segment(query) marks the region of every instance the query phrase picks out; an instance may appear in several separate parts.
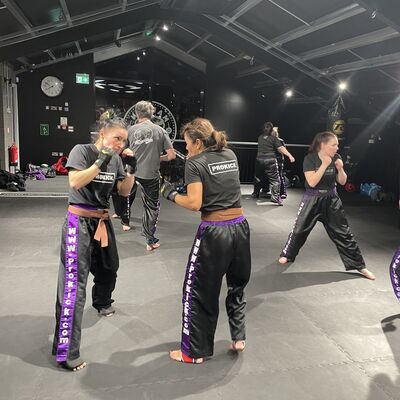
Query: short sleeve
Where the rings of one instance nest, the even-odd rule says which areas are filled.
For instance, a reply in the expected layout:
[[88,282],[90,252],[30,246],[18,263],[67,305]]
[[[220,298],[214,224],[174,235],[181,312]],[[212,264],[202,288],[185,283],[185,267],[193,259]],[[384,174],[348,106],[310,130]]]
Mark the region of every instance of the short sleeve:
[[168,134],[164,131],[163,132],[163,150],[173,149],[171,148],[173,148],[171,140]]
[[76,145],[71,151],[68,157],[67,163],[66,164],[66,168],[69,169],[83,170],[88,168],[87,162],[87,155],[82,145]]
[[120,156],[117,156],[118,161],[117,164],[117,174],[116,179],[119,180],[123,180],[126,176],[126,175],[122,161],[122,160]]
[[190,160],[186,161],[185,168],[185,183],[186,185],[197,182],[202,182],[200,173],[197,167],[194,162],[189,159]]
[[311,171],[315,171],[316,169],[315,161],[312,155],[313,154],[309,154],[304,158],[303,165],[303,172]]
[[273,146],[275,150],[282,146],[283,145],[277,137],[273,137]]

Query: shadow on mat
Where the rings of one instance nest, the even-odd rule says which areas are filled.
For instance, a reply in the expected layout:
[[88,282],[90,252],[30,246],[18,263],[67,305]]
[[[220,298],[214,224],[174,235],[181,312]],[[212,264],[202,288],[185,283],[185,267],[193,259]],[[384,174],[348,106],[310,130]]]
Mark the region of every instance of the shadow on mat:
[[91,392],[96,391],[96,399],[110,400],[121,399],[151,399],[170,400],[209,391],[229,383],[239,371],[244,356],[231,353],[227,350],[231,342],[225,341],[217,341],[215,345],[214,357],[200,365],[183,364],[169,360],[168,350],[179,348],[179,343],[166,343],[146,348],[112,354],[108,363],[90,363],[80,382],[88,388]]
[[370,393],[367,400],[375,400],[377,388],[387,394],[389,398],[397,398],[400,385],[400,376],[399,378],[400,365],[400,314],[396,314],[386,318],[381,321],[381,326],[382,330],[385,335],[392,352],[397,368],[397,379],[392,380],[390,376],[384,373],[380,373],[373,376],[370,385]]

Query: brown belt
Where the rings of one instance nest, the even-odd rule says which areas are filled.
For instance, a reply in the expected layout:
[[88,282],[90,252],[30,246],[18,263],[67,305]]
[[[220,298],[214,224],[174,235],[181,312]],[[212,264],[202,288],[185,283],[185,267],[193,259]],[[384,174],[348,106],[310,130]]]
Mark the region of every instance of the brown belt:
[[201,216],[201,220],[204,221],[225,221],[237,218],[243,215],[243,209],[241,208],[231,208],[227,209],[223,209],[209,212],[203,212]]
[[98,210],[89,210],[73,206],[69,204],[68,211],[74,214],[79,216],[91,218],[95,218],[99,219],[99,223],[95,232],[94,239],[100,242],[101,247],[108,247],[108,236],[106,226],[104,220],[109,220],[109,214],[108,209]]

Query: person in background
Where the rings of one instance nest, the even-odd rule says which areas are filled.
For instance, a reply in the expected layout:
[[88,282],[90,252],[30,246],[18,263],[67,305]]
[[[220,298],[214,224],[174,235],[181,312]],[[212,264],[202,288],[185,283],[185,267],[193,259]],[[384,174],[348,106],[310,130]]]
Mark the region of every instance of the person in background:
[[[145,238],[147,251],[152,251],[160,246],[159,239],[155,237],[157,220],[159,216],[160,162],[174,160],[176,156],[170,139],[165,130],[151,121],[155,109],[151,102],[147,101],[139,101],[135,106],[135,112],[137,119],[136,124],[130,127],[128,131],[128,148],[123,151],[122,155],[134,155],[137,160],[136,183],[140,185],[141,189],[141,195],[144,209],[142,219],[142,233]],[[129,224],[131,207],[136,195],[137,189],[135,185],[128,199],[123,199],[121,217],[123,225]],[[167,154],[161,155],[164,151]]]
[[[278,170],[280,182],[280,195],[281,199],[286,199],[287,195],[285,181],[284,168],[284,164],[285,158],[283,154],[277,151],[276,156],[276,157],[278,165]],[[273,128],[273,135],[276,136],[281,143],[282,146],[286,147],[284,140],[279,136],[279,126],[278,128],[277,126]]]
[[316,135],[309,149],[309,153],[305,158],[303,164],[306,191],[300,204],[294,226],[280,255],[279,263],[284,264],[288,262],[293,262],[304,244],[308,236],[318,221],[322,222],[330,238],[336,246],[346,270],[355,270],[368,279],[375,280],[374,274],[366,268],[360,249],[351,232],[346,218],[341,200],[338,195],[336,188],[337,183],[345,186],[347,178],[341,157],[337,152],[339,147],[337,136],[333,132],[325,131]]
[[[271,202],[281,206],[283,205],[283,201],[280,195],[281,185],[281,181],[278,165],[277,154],[281,154],[287,156],[292,163],[296,160],[294,158],[290,153],[274,134],[273,129],[273,124],[270,122],[266,122],[263,127],[263,133],[258,138],[258,151],[256,161],[256,173],[262,185],[262,183],[268,179],[269,181],[271,193]],[[258,197],[259,193],[253,193],[253,197]]]

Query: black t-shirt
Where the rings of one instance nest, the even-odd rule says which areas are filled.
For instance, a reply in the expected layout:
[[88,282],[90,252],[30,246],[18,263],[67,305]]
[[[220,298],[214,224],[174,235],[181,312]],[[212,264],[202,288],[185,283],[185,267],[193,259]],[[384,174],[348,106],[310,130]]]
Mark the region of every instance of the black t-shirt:
[[185,185],[197,182],[203,183],[203,194],[201,212],[207,212],[231,208],[237,208],[241,207],[241,197],[238,162],[236,156],[232,150],[228,149],[224,149],[221,151],[205,151],[187,160],[185,167]]
[[[69,204],[81,204],[93,206],[100,209],[109,208],[110,204],[109,199],[116,180],[121,180],[126,176],[120,156],[114,153],[105,171],[101,171],[90,183],[80,189],[69,188]],[[88,168],[95,162],[98,157],[99,151],[94,144],[77,144],[71,151],[68,157],[66,168],[70,169],[83,170]]]
[[258,150],[257,157],[275,157],[278,152],[277,149],[282,146],[282,144],[278,138],[274,136],[270,135],[270,136],[263,134],[258,137]]
[[[313,189],[326,190],[333,189],[336,185],[336,177],[337,171],[334,163],[337,159],[341,159],[340,154],[335,154],[330,165],[326,169],[320,181]],[[321,165],[322,162],[317,153],[310,153],[304,158],[303,165],[303,172],[312,171],[317,171]],[[306,179],[305,184],[305,188],[311,188]]]

